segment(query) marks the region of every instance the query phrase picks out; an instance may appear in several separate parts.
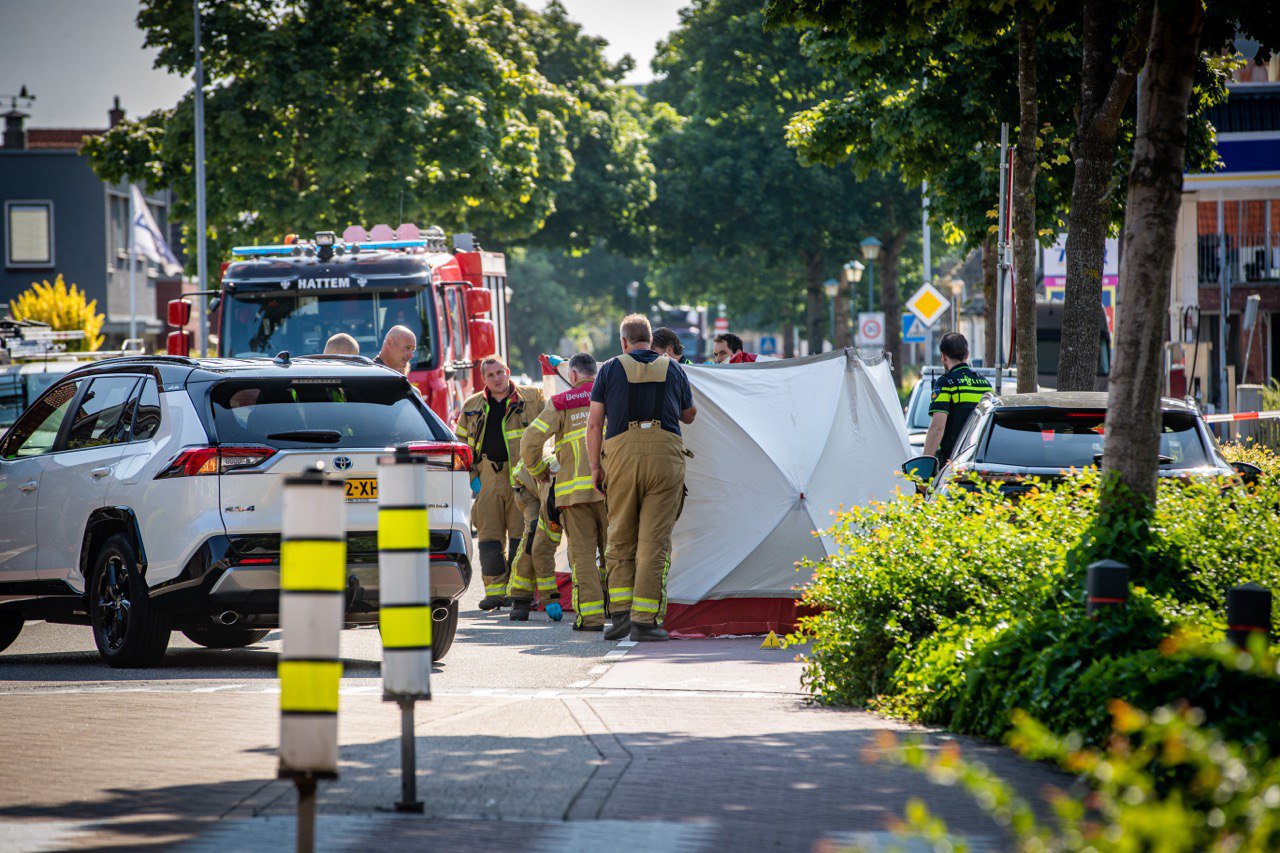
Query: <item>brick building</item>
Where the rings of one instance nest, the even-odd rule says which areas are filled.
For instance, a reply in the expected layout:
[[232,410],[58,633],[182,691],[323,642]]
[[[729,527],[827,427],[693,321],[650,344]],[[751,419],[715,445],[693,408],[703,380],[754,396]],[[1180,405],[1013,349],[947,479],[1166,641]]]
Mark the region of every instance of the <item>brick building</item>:
[[[104,182],[95,174],[81,148],[85,138],[104,132],[107,128],[27,128],[24,108],[34,99],[11,96],[8,100],[0,159],[0,245],[5,253],[0,271],[0,314],[7,313],[9,301],[38,281],[52,280],[59,274],[82,289],[104,315],[109,348],[120,343],[128,333],[130,314],[128,254],[129,186]],[[182,278],[169,277],[155,264],[140,258],[136,280],[139,335],[158,336],[167,328],[163,323],[166,303],[182,291]],[[169,192],[145,193],[151,211],[176,253],[181,247],[169,228]],[[124,114],[118,99],[108,114],[108,127],[122,121]]]
[[[1247,63],[1230,86],[1227,102],[1212,109],[1209,116],[1217,134],[1217,150],[1224,167],[1208,174],[1185,174],[1171,292],[1170,339],[1183,345],[1189,375],[1194,362],[1202,402],[1219,401],[1224,305],[1226,309],[1226,362],[1235,381],[1262,385],[1280,376],[1280,57],[1273,56],[1267,64]],[[1259,319],[1252,336],[1242,333],[1242,313],[1251,294],[1260,295]],[[1250,360],[1245,372],[1246,351]]]

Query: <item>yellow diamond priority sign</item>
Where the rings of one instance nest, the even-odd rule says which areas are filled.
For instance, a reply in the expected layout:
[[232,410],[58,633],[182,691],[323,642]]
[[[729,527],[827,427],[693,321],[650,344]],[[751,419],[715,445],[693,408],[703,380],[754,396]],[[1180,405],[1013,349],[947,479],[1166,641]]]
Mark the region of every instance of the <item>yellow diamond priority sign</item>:
[[906,307],[914,313],[926,327],[931,327],[949,310],[949,302],[938,289],[929,283],[925,283],[910,298],[906,303]]

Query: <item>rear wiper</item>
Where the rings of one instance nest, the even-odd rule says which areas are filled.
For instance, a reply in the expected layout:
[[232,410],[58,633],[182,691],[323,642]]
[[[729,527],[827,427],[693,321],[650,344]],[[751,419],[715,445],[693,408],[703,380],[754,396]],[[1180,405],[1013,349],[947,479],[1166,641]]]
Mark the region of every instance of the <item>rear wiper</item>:
[[331,444],[338,443],[343,436],[337,430],[294,430],[266,435],[266,438],[274,440],[297,441],[310,441]]
[[[1163,465],[1174,463],[1176,460],[1172,456],[1161,454],[1157,456],[1159,464]],[[1095,463],[1099,463],[1103,457],[1103,452],[1094,453],[1092,458]]]

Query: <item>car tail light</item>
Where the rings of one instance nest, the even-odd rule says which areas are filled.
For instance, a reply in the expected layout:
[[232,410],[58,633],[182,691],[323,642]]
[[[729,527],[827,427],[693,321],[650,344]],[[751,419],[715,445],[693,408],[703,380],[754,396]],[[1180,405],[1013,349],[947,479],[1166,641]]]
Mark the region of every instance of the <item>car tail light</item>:
[[456,471],[466,471],[470,469],[472,462],[472,451],[469,445],[459,442],[410,442],[407,446],[410,453],[414,455],[426,455],[430,464]]
[[156,479],[205,475],[225,473],[234,470],[254,467],[263,463],[276,452],[275,448],[248,445],[244,446],[197,447],[183,450],[172,463],[157,475]]

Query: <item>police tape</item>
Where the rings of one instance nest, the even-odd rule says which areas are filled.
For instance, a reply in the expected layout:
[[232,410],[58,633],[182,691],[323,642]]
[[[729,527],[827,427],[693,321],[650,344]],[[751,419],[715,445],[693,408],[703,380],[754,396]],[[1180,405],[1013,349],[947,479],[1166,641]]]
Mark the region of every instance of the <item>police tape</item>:
[[1280,418],[1280,410],[1266,410],[1268,411],[1213,414],[1204,415],[1204,420],[1208,423],[1223,423],[1249,421]]

